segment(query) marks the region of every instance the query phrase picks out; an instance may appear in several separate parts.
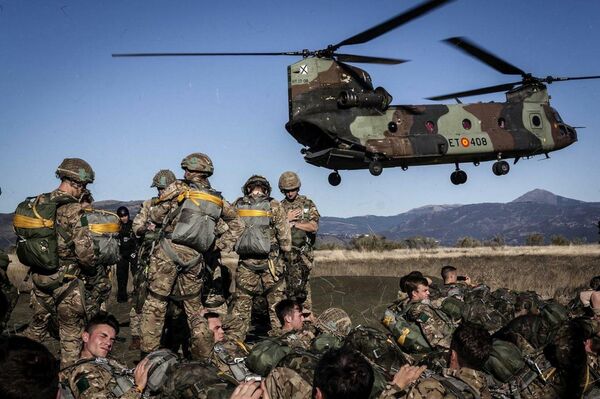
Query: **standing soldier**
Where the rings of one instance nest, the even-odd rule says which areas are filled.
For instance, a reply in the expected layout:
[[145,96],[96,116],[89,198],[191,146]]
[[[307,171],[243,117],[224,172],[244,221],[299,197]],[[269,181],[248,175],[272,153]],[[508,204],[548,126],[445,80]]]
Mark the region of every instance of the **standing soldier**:
[[128,208],[123,205],[116,210],[120,220],[120,230],[119,234],[120,248],[120,258],[117,264],[117,302],[124,303],[128,301],[127,288],[128,279],[130,268],[132,275],[135,275],[137,268],[137,244],[135,234],[133,230],[132,222]]
[[[159,348],[170,293],[176,291],[180,294],[191,332],[191,348],[193,357],[203,357],[212,349],[203,347],[202,341],[197,338],[202,308],[201,297],[202,281],[199,276],[205,267],[204,252],[230,250],[243,228],[234,209],[222,198],[220,193],[212,189],[208,180],[213,173],[213,163],[207,155],[200,153],[194,153],[185,157],[180,164],[185,173],[183,181],[176,181],[167,186],[149,212],[151,222],[157,225],[162,225],[159,235],[159,241],[152,255],[148,271],[148,295],[142,310],[141,333],[141,350],[148,353]],[[222,219],[230,228],[217,238],[214,230],[217,224]]]
[[314,263],[313,248],[316,238],[320,215],[313,201],[303,195],[299,195],[301,183],[297,174],[288,170],[280,176],[278,187],[285,197],[281,203],[291,227],[292,247],[292,260],[286,271],[287,297],[300,301],[305,311],[312,312],[312,302],[309,275]]
[[176,176],[172,171],[164,169],[157,172],[153,178],[151,187],[156,187],[159,195],[143,202],[140,211],[135,217],[133,221],[132,228],[135,235],[141,239],[141,242],[137,257],[138,263],[136,272],[134,276],[134,294],[133,305],[130,311],[130,319],[131,341],[129,348],[131,350],[139,350],[141,342],[140,335],[140,321],[142,308],[147,295],[147,276],[149,263],[151,254],[157,241],[159,226],[152,222],[149,215],[150,209],[156,202],[166,187],[176,181]]
[[278,201],[270,197],[271,187],[266,178],[254,174],[246,182],[242,188],[244,196],[236,200],[234,204],[245,225],[244,230],[236,245],[236,251],[239,256],[239,262],[236,271],[236,289],[233,307],[231,311],[232,317],[231,327],[233,336],[240,341],[244,341],[250,327],[253,298],[260,296],[266,297],[268,305],[271,324],[271,328],[276,328],[279,324],[275,310],[275,305],[284,299],[285,294],[284,275],[284,263],[282,258],[289,258],[291,247],[291,238],[290,229],[283,209]]
[[[88,184],[94,182],[94,172],[87,162],[78,158],[65,158],[58,168],[55,175],[61,180],[59,187],[50,193],[25,201],[19,205],[15,214],[14,225],[19,237],[17,252],[21,261],[31,267],[33,284],[32,294],[32,306],[34,312],[31,323],[24,334],[38,342],[42,341],[47,330],[48,319],[47,314],[56,311],[58,318],[61,354],[61,363],[63,367],[72,363],[78,358],[80,346],[80,337],[85,322],[84,291],[83,282],[81,278],[84,273],[95,273],[95,257],[93,241],[90,232],[82,222],[84,210],[79,200]],[[33,233],[42,231],[42,229],[49,230],[46,244],[36,241]],[[49,251],[57,251],[57,265],[49,263],[56,258]],[[52,248],[47,243],[55,240],[57,247]],[[48,258],[36,263],[46,253]]]

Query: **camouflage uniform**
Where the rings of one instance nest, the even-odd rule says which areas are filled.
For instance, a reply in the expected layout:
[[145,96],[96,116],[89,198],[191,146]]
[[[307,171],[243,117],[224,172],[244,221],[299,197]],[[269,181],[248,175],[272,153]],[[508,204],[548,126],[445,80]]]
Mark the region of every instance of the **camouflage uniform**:
[[310,328],[304,328],[300,330],[285,331],[279,328],[269,330],[269,336],[279,338],[289,346],[293,348],[300,348],[305,350],[309,350],[313,341],[316,337],[314,329]]
[[86,317],[84,281],[80,278],[84,271],[93,274],[95,270],[95,258],[93,241],[89,231],[81,226],[81,217],[84,213],[83,208],[77,199],[58,189],[49,194],[51,199],[67,198],[73,202],[58,206],[56,213],[56,224],[62,227],[70,237],[70,242],[66,242],[64,237],[58,233],[58,253],[60,261],[60,268],[55,272],[50,274],[33,272],[32,277],[34,285],[31,293],[33,313],[32,320],[24,335],[39,342],[43,341],[47,332],[50,313],[56,312],[58,320],[61,352],[61,366],[63,367],[77,360],[81,344],[80,339]]
[[[117,395],[118,384],[116,379],[117,375],[127,373],[127,368],[113,359],[98,358],[96,359],[90,359],[74,366],[70,374],[69,381],[70,388],[76,399],[102,399],[106,398],[113,399],[135,399],[142,398],[142,393],[135,389],[134,383],[130,380],[128,383],[132,386],[121,394]],[[104,363],[103,367],[98,362]]]
[[97,265],[95,274],[83,277],[85,284],[86,300],[85,298],[87,317],[92,317],[99,312],[109,299],[112,287],[109,275],[108,267],[103,265]]
[[[280,325],[275,312],[275,305],[285,298],[284,271],[284,264],[279,254],[288,253],[291,249],[291,237],[289,224],[283,209],[277,200],[267,197],[270,207],[270,230],[271,252],[267,257],[256,258],[241,256],[236,270],[235,291],[235,297],[231,313],[231,321],[228,326],[231,330],[231,335],[240,341],[244,341],[250,326],[253,297],[265,296],[268,304],[271,327],[275,328]],[[255,201],[251,196],[247,195],[237,199],[234,204],[239,210],[240,204],[251,203]]]
[[407,305],[406,320],[417,323],[428,342],[433,347],[441,347],[449,350],[452,332],[450,324],[443,314],[435,309],[428,303],[423,301],[419,302],[412,302]]
[[269,374],[265,380],[266,389],[271,399],[312,399],[312,378],[309,382],[300,374],[295,370],[285,367],[275,367]]
[[[313,246],[316,238],[316,233],[308,233],[293,226],[291,227],[292,247],[292,263],[287,267],[301,270],[287,270],[286,272],[298,279],[302,278],[306,283],[304,291],[300,296],[306,298],[302,304],[303,308],[309,311],[312,309],[312,295],[308,278],[314,264]],[[286,215],[292,210],[300,209],[303,212],[299,222],[315,222],[318,226],[320,215],[313,201],[302,195],[298,195],[292,202],[287,197],[282,200],[281,205]]]
[[0,315],[0,334],[4,330],[10,318],[12,311],[14,308],[18,299],[18,291],[12,284],[8,278],[7,271],[10,260],[8,256],[4,251],[0,250],[0,294],[4,298],[0,298],[4,303],[0,304],[3,306],[2,312]]
[[409,388],[401,390],[396,386],[388,385],[387,389],[379,396],[380,399],[397,398],[424,399],[449,399],[456,398],[460,399],[491,398],[491,395],[488,389],[488,377],[482,372],[464,367],[457,370],[444,369],[442,376],[435,376],[431,374],[429,377],[422,378]]
[[[144,304],[142,312],[141,331],[141,349],[145,352],[151,352],[159,348],[168,302],[168,297],[173,291],[176,285],[184,297],[183,304],[188,319],[191,335],[192,356],[201,357],[206,355],[210,348],[202,348],[201,343],[198,339],[199,331],[199,320],[204,318],[198,315],[203,308],[200,297],[202,286],[202,282],[199,276],[204,267],[203,255],[189,247],[173,243],[169,237],[176,225],[176,221],[169,221],[162,228],[163,237],[153,252],[148,270],[149,294]],[[177,198],[180,193],[194,188],[205,189],[210,189],[210,185],[206,179],[198,178],[190,183],[177,181],[167,186],[158,203],[149,210],[151,222],[161,226],[166,217],[180,205]],[[229,250],[242,229],[242,225],[234,209],[224,200],[221,217],[228,225],[229,229],[217,239],[214,245],[220,250]],[[183,264],[197,259],[196,263],[178,272],[179,267],[165,249],[168,245]]]

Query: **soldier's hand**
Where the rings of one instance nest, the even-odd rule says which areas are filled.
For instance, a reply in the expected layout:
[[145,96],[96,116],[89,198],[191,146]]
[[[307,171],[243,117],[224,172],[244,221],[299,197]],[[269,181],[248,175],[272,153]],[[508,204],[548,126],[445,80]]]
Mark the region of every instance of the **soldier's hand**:
[[401,389],[405,389],[407,387],[413,382],[417,380],[426,368],[426,366],[415,366],[404,365],[400,369],[394,376],[392,383]]
[[302,211],[299,209],[296,209],[288,211],[287,216],[288,221],[290,221],[291,222],[299,219],[301,215]]
[[148,358],[144,358],[136,367],[134,371],[134,380],[136,385],[139,389],[143,391],[147,383],[149,367],[148,366]]
[[146,229],[149,231],[155,231],[156,227],[156,225],[154,223],[150,222],[149,221],[146,225]]
[[467,275],[465,275],[465,281],[464,279],[466,285],[472,286],[473,284],[471,278]]
[[237,386],[229,399],[256,399],[263,398],[268,399],[268,394],[266,394],[266,390],[263,381],[260,385],[256,382],[244,382]]

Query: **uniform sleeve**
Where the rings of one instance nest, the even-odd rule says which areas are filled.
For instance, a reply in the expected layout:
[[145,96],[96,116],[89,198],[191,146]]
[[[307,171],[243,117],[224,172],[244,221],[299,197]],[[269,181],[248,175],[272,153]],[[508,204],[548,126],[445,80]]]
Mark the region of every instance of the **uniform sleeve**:
[[291,251],[291,232],[290,225],[287,219],[285,210],[278,201],[274,200],[271,203],[273,223],[277,240],[281,251],[283,252],[287,252]]
[[450,344],[450,336],[447,331],[447,327],[442,319],[438,316],[437,316],[432,308],[423,304],[416,304],[411,307],[407,313],[407,319],[418,324],[423,334],[431,346],[435,346],[449,348]]
[[200,351],[198,355],[203,358],[209,358],[211,354],[212,349],[215,345],[213,332],[209,329],[207,319],[202,316],[197,316],[198,321],[194,325],[194,331],[192,331],[195,337],[198,342],[197,347]]
[[83,365],[76,368],[73,372],[70,379],[70,388],[76,399],[98,399],[107,397],[106,387],[109,381],[102,375],[97,368],[87,365]]
[[146,229],[146,224],[148,220],[149,216],[149,212],[151,204],[151,200],[147,200],[143,202],[143,203],[139,213],[134,217],[132,227],[133,231],[138,237],[144,234]]
[[379,395],[378,399],[405,399],[403,398],[412,399],[452,399],[456,398],[454,395],[450,394],[440,382],[431,378],[427,378],[420,380],[413,386],[403,390],[400,390],[397,386],[391,385],[387,385],[385,390]]
[[79,264],[85,267],[95,267],[96,256],[94,250],[94,244],[90,230],[81,223],[84,212],[80,204],[69,204],[65,214],[69,231],[72,238],[74,252]]
[[237,213],[237,210],[230,204],[224,200],[221,220],[227,224],[227,229],[220,229],[225,231],[217,238],[215,246],[224,252],[228,252],[232,251],[238,239],[244,230],[244,223]]
[[308,200],[309,202],[308,221],[317,223],[317,230],[318,228],[319,221],[320,219],[320,215],[315,204],[312,200]]

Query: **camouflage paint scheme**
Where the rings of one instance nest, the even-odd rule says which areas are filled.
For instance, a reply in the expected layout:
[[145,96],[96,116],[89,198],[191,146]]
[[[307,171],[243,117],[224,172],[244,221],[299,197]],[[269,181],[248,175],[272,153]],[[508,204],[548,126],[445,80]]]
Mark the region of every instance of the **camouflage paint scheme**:
[[[575,129],[563,122],[557,112],[550,106],[546,86],[541,83],[529,83],[506,93],[507,102],[497,103],[410,105],[389,105],[391,98],[383,88],[373,89],[371,78],[365,70],[326,58],[310,57],[288,66],[289,121],[285,127],[295,139],[306,147],[303,151],[307,163],[332,169],[366,169],[373,158],[377,157],[384,167],[472,162],[525,157],[563,149],[578,140]],[[357,98],[341,105],[343,95]]]

